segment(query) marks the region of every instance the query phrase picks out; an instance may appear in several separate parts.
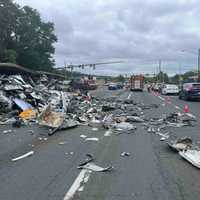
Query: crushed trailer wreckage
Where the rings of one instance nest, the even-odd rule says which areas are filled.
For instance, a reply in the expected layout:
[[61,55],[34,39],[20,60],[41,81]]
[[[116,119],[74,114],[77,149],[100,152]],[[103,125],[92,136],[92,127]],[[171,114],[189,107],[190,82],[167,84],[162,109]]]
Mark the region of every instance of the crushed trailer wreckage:
[[[17,127],[21,123],[28,122],[37,123],[41,126],[49,127],[49,136],[60,130],[63,130],[83,125],[101,124],[104,129],[109,129],[109,133],[105,133],[109,136],[111,132],[124,133],[133,133],[137,128],[136,124],[139,123],[146,128],[147,132],[154,133],[161,136],[161,140],[169,139],[170,135],[166,130],[168,128],[173,127],[177,128],[185,126],[192,126],[196,119],[188,113],[172,113],[161,118],[145,119],[145,113],[149,110],[160,108],[160,104],[145,104],[140,102],[136,102],[131,99],[121,100],[113,96],[108,98],[94,97],[87,93],[74,92],[74,93],[61,90],[57,90],[59,84],[61,83],[55,79],[49,80],[47,76],[43,75],[38,79],[31,78],[28,76],[24,77],[21,75],[2,75],[0,78],[1,83],[0,92],[0,109],[2,110],[0,118],[0,124],[12,124]],[[99,128],[93,126],[92,130],[97,132]],[[10,87],[14,85],[16,87]]]
[[[18,122],[21,120],[27,124],[27,122],[37,123],[41,126],[47,127],[51,129],[49,135],[53,134],[57,131],[75,127],[87,123],[92,124],[96,123],[104,126],[107,122],[107,126],[118,131],[129,131],[134,130],[137,128],[131,124],[137,122],[143,122],[143,119],[136,114],[135,113],[138,109],[134,109],[134,115],[135,116],[131,116],[132,109],[130,104],[124,104],[124,102],[111,99],[100,99],[89,96],[91,94],[72,93],[56,90],[58,81],[54,80],[55,79],[49,81],[46,75],[41,76],[39,79],[35,79],[28,77],[24,77],[21,75],[2,75],[0,78],[1,83],[0,92],[0,107],[3,111],[0,117],[0,124],[6,124],[11,123],[17,126]],[[128,116],[123,121],[122,119],[124,114]],[[112,117],[108,120],[110,113],[112,113]],[[99,130],[94,126],[92,130]],[[13,85],[16,87],[11,87]]]

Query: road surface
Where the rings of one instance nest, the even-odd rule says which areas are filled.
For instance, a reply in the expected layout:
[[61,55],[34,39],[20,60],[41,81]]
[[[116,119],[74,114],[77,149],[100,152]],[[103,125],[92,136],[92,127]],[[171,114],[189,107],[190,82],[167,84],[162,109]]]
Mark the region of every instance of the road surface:
[[[147,133],[141,124],[136,124],[138,128],[133,134],[127,134],[104,136],[106,130],[99,126],[99,131],[93,131],[91,126],[81,126],[74,129],[57,132],[54,136],[48,137],[46,129],[33,125],[14,129],[9,126],[1,126],[0,141],[0,199],[5,200],[67,200],[71,199],[78,200],[182,200],[195,200],[199,199],[200,187],[200,171],[181,158],[178,154],[171,151],[158,135]],[[153,95],[146,92],[132,92],[123,90],[109,91],[105,88],[100,88],[93,94],[100,97],[115,96],[120,99],[132,99],[136,102],[141,102],[145,104],[160,104],[160,108],[145,111],[145,118],[158,117],[176,111],[181,111],[186,103],[189,107],[191,113],[196,116],[199,122],[200,114],[200,102],[184,102],[175,97],[168,99],[162,96]],[[87,173],[83,170],[77,169],[78,164],[85,159],[86,153],[92,153],[95,158],[95,163],[101,166],[113,165],[114,169],[109,172],[97,172]],[[198,146],[200,140],[199,123],[193,127],[174,128],[170,132],[171,136],[190,136]],[[11,159],[21,155],[34,149],[34,155],[16,162],[12,162]],[[100,141],[87,141],[79,136],[83,134],[92,137],[97,137]],[[130,152],[130,157],[121,157],[120,155],[123,151]],[[12,132],[6,134],[2,131],[11,129]]]

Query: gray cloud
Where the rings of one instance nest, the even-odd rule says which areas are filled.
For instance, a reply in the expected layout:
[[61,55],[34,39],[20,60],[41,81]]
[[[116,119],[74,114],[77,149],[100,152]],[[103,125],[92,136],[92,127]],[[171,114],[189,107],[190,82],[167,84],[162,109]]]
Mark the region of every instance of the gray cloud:
[[[199,47],[200,35],[200,27],[199,23],[200,11],[200,5],[198,0],[167,0],[147,0],[143,1],[139,0],[95,0],[41,0],[15,0],[21,5],[29,5],[39,10],[44,20],[54,22],[57,36],[59,41],[55,44],[56,50],[55,58],[57,66],[62,66],[64,62],[80,63],[97,62],[101,61],[121,59],[126,61],[125,63],[106,66],[101,66],[96,69],[95,73],[105,74],[134,73],[139,73],[144,72],[151,73],[155,73],[158,65],[158,59],[163,59],[163,69],[170,73],[174,73],[178,72],[178,65],[181,63],[183,70],[194,69],[196,65],[197,55],[189,52],[196,52]],[[180,51],[185,50],[185,52]]]

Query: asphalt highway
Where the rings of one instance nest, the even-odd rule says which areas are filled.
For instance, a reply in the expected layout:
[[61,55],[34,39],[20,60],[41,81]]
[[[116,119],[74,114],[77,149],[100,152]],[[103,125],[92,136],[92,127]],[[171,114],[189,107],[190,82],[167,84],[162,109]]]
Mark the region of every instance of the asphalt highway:
[[[125,134],[105,136],[105,129],[99,125],[94,126],[99,128],[96,132],[89,126],[80,126],[77,128],[58,132],[50,138],[47,134],[48,130],[34,125],[14,129],[10,126],[1,126],[0,139],[0,199],[3,200],[104,200],[195,200],[199,199],[200,187],[200,169],[196,168],[184,160],[176,153],[170,150],[164,141],[160,141],[160,136],[154,134],[148,133],[141,124],[136,124],[137,130],[130,134]],[[193,127],[170,128],[170,137],[182,137],[187,136],[191,137],[196,145],[200,146],[200,127],[199,123],[200,113],[200,102],[187,102],[180,100],[175,96],[169,98],[156,94],[152,94],[145,92],[132,92],[124,90],[108,91],[107,88],[101,87],[92,94],[98,97],[109,97],[114,96],[119,99],[132,99],[136,102],[147,104],[156,104],[161,105],[156,109],[150,109],[145,111],[145,118],[159,117],[176,111],[181,113],[185,105],[189,105],[190,113],[197,117],[197,121]],[[104,167],[112,165],[114,167],[111,171],[105,172],[91,172],[88,174],[83,170],[77,169],[78,164],[85,159],[87,153],[93,154],[95,159],[95,163]],[[32,150],[34,151],[34,155],[15,162],[10,160]],[[80,135],[85,135],[88,137],[97,137],[100,141],[86,141]],[[127,157],[123,157],[119,155],[125,151],[131,154]],[[4,130],[12,130],[5,134]]]

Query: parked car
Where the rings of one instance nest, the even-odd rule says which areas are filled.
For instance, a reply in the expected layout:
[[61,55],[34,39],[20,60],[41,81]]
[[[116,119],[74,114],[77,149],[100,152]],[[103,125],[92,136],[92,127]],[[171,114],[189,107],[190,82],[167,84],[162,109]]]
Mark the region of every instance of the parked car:
[[179,89],[177,85],[173,84],[165,84],[162,88],[161,93],[164,95],[171,94],[178,95],[179,93]]
[[110,83],[108,87],[108,90],[117,90],[118,88],[117,84],[113,83]]
[[196,99],[200,99],[200,83],[185,83],[181,88],[179,95],[179,99],[189,100]]
[[157,83],[154,85],[153,86],[152,90],[153,88],[153,91],[158,92],[160,92],[161,84]]
[[123,83],[117,83],[117,88],[119,89],[123,89],[124,85]]

